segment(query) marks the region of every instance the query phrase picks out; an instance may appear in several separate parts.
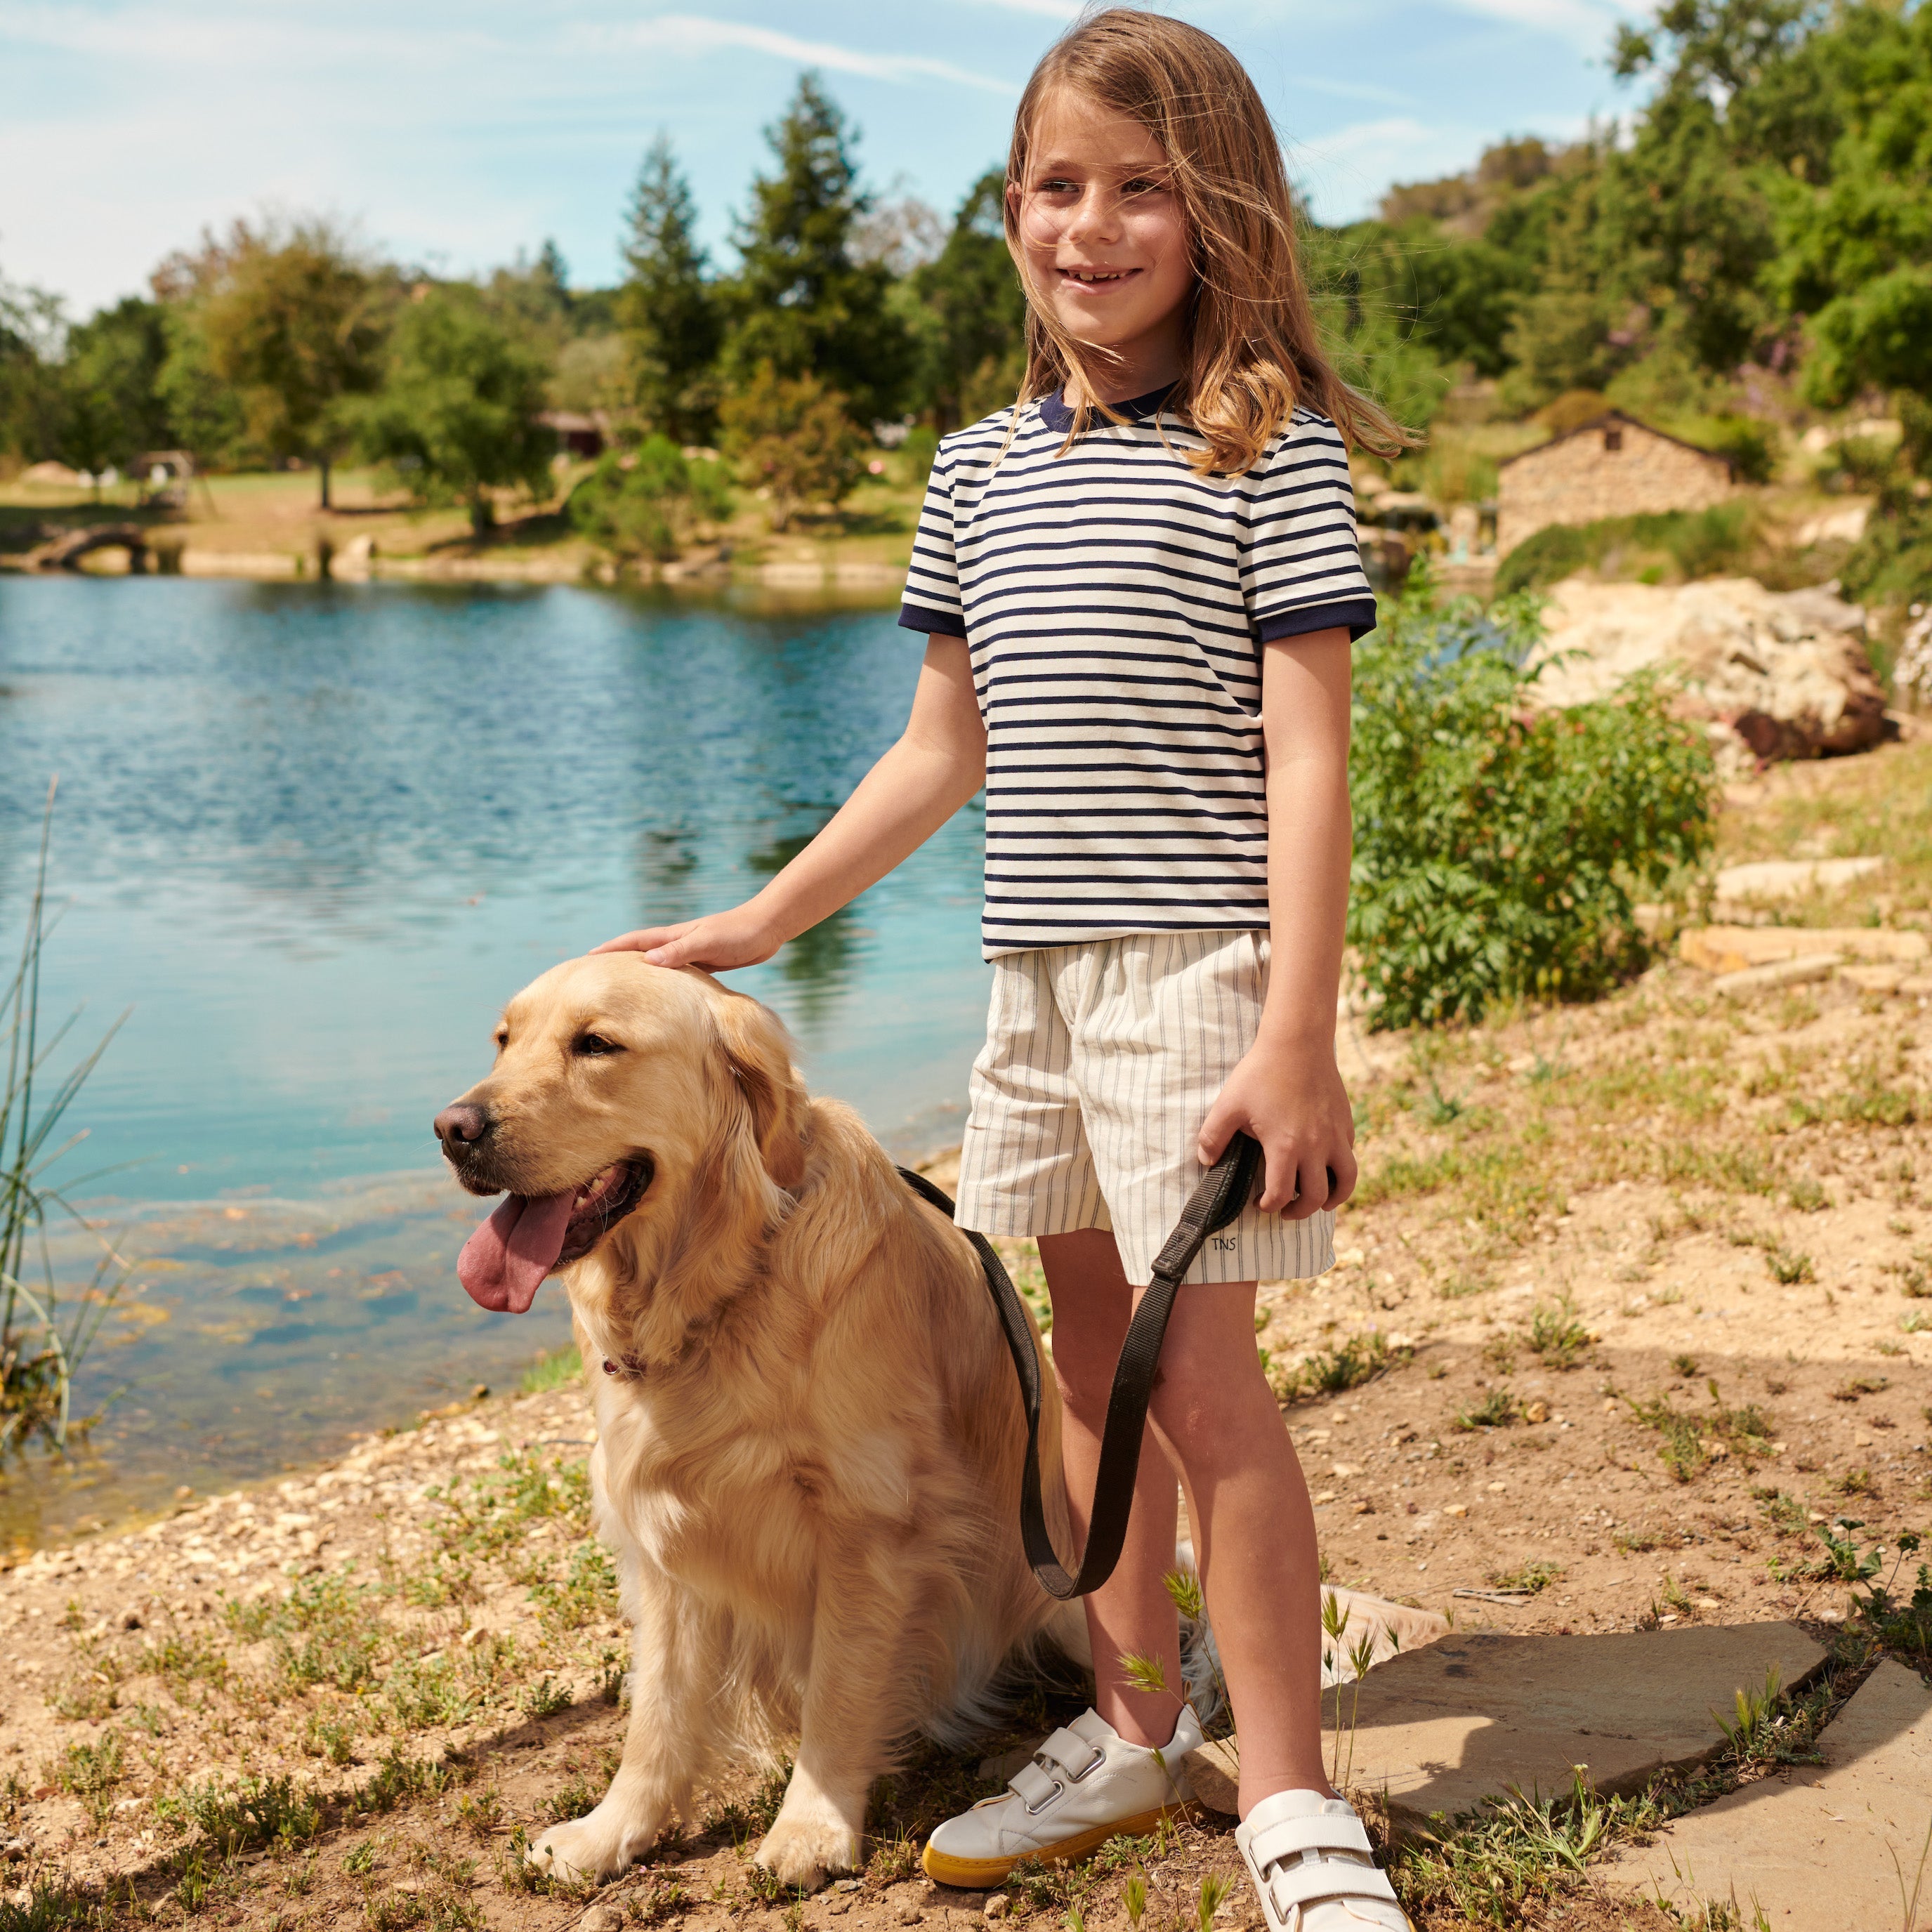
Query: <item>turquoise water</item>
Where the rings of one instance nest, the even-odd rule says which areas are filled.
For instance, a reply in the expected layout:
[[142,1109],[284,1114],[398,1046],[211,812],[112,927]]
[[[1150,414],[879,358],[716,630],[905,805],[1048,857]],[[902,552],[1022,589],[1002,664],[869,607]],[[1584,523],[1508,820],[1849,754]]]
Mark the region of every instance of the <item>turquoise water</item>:
[[[18,934],[47,781],[58,775],[44,1013],[84,1008],[74,1040],[90,1044],[124,1009],[128,1016],[70,1118],[88,1137],[58,1170],[138,1266],[83,1376],[83,1406],[107,1404],[88,1468],[55,1482],[16,1467],[0,1492],[0,1533],[58,1536],[75,1526],[74,1484],[103,1520],[166,1483],[220,1484],[274,1470],[508,1372],[568,1333],[555,1288],[522,1321],[476,1310],[454,1282],[453,1255],[478,1210],[441,1179],[429,1119],[484,1069],[496,1008],[536,973],[625,928],[736,902],[808,840],[902,724],[920,644],[885,611],[777,610],[584,590],[256,585],[128,578],[0,580],[0,944]],[[915,1151],[956,1133],[986,993],[976,940],[980,824],[974,807],[889,880],[768,964],[732,977],[785,1016],[814,1089],[850,1100],[891,1146]],[[61,1272],[76,1280],[86,1244],[63,1237]]]

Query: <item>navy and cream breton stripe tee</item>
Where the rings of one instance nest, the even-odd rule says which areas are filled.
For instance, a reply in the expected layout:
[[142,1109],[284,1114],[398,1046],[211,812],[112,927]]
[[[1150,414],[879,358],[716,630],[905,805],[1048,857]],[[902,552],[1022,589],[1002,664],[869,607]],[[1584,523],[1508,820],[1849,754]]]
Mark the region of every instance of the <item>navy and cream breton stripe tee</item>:
[[1003,457],[1009,414],[1004,411],[941,440],[922,512],[899,624],[914,630],[965,638],[988,736],[983,946],[987,956],[1136,933],[1266,928],[1267,823],[1260,681],[1262,644],[1336,626],[1358,638],[1376,624],[1375,599],[1360,562],[1345,446],[1330,421],[1301,409],[1245,474],[1202,478],[1184,460],[1203,442],[1183,418],[1160,409],[1166,391],[1114,406],[1130,421],[1115,425],[1100,417],[1062,454],[1072,414],[1058,395],[1028,405]]

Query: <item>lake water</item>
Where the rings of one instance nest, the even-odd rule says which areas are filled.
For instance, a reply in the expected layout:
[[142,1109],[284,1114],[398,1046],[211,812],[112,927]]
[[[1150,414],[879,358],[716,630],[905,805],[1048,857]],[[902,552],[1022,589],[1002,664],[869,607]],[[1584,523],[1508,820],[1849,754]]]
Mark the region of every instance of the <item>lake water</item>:
[[[476,1310],[454,1280],[454,1253],[481,1210],[440,1176],[429,1119],[488,1066],[490,1023],[505,998],[546,967],[632,925],[687,916],[742,898],[809,839],[902,725],[921,647],[886,611],[782,610],[592,590],[0,578],[0,944],[19,934],[48,779],[58,774],[43,1016],[85,1008],[73,1040],[89,1045],[125,1010],[128,1017],[69,1117],[88,1138],[57,1169],[136,1268],[82,1376],[82,1406],[107,1406],[88,1454],[57,1478],[31,1462],[0,1476],[0,1538],[38,1540],[116,1517],[179,1484],[222,1486],[328,1452],[352,1430],[404,1420],[568,1340],[562,1294],[553,1286],[522,1319]],[[956,1134],[986,994],[976,937],[981,823],[975,806],[890,878],[766,965],[732,976],[787,1018],[814,1090],[850,1100],[890,1146],[914,1152]],[[62,1234],[56,1262],[70,1285],[86,1263],[86,1240]]]

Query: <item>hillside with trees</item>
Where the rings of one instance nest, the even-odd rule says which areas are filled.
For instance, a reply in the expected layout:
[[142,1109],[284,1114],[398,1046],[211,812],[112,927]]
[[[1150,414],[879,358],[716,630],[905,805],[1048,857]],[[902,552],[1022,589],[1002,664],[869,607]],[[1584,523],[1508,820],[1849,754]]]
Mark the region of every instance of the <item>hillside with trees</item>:
[[[50,295],[0,283],[0,462],[58,461],[94,477],[160,448],[191,451],[202,470],[310,466],[324,506],[336,464],[374,463],[410,501],[466,506],[481,531],[500,494],[549,490],[534,415],[562,411],[594,419],[609,447],[714,448],[782,528],[805,505],[836,506],[883,442],[920,458],[936,437],[1010,398],[1022,365],[1022,302],[1001,233],[1001,173],[989,169],[946,220],[915,202],[884,202],[864,185],[857,134],[819,78],[807,74],[777,123],[735,224],[728,262],[714,260],[698,238],[698,212],[668,135],[646,150],[622,224],[625,278],[615,290],[574,290],[554,247],[474,282],[456,283],[386,259],[326,220],[245,223],[160,263],[151,291],[76,321]],[[1498,459],[1610,405],[1730,457],[1744,476],[1858,491],[1875,512],[1840,575],[1851,593],[1903,607],[1932,591],[1932,9],[1917,0],[1666,0],[1646,26],[1620,28],[1608,55],[1631,110],[1568,146],[1526,136],[1498,142],[1455,176],[1394,187],[1372,220],[1306,230],[1308,268],[1336,355],[1427,440],[1394,477],[1446,506],[1492,494]],[[649,529],[659,550],[684,512],[616,502],[637,464],[603,472],[578,527]],[[685,506],[718,494],[674,472],[658,454],[641,472]]]

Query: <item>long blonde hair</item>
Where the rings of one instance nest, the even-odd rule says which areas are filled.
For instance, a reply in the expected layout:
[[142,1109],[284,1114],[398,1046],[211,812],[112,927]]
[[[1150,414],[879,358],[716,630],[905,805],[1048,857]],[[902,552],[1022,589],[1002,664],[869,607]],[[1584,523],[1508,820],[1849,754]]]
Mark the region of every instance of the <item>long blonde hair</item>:
[[1056,89],[1071,89],[1142,124],[1159,143],[1168,161],[1192,251],[1196,283],[1187,318],[1187,365],[1167,406],[1187,416],[1208,446],[1188,458],[1199,473],[1239,473],[1251,468],[1300,405],[1328,416],[1350,442],[1390,455],[1414,441],[1378,403],[1344,382],[1327,357],[1299,261],[1295,204],[1272,122],[1250,77],[1232,53],[1216,38],[1188,23],[1129,7],[1112,7],[1077,24],[1050,49],[1031,75],[1016,112],[1006,172],[1005,232],[1028,294],[1027,359],[1018,404],[1053,393],[1078,374],[1082,392],[1071,434],[1084,432],[1096,408],[1113,422],[1124,420],[1105,404],[1094,404],[1099,350],[1070,336],[1030,285],[1016,206],[1029,177],[1034,130],[1042,106]]

